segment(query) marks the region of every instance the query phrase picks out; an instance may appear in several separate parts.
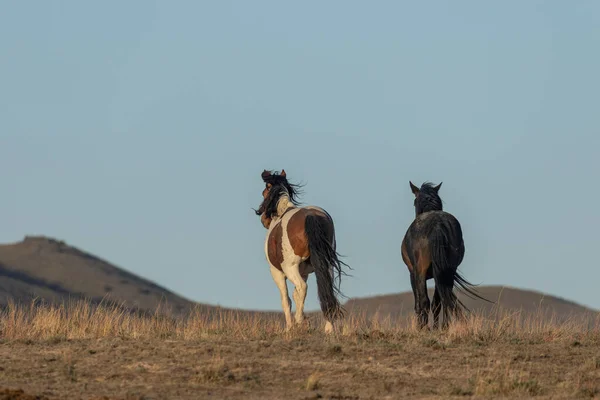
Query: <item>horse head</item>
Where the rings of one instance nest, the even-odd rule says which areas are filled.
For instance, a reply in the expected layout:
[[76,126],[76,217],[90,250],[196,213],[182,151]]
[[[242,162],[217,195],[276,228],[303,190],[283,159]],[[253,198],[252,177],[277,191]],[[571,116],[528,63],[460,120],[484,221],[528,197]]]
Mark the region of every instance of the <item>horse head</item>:
[[296,197],[297,197],[299,189],[299,185],[292,184],[288,182],[285,170],[283,170],[279,173],[267,170],[265,170],[261,173],[261,177],[265,184],[262,194],[263,200],[258,209],[254,212],[261,217],[261,221],[266,228],[277,211],[277,204],[282,195],[286,194],[292,204],[297,205]]

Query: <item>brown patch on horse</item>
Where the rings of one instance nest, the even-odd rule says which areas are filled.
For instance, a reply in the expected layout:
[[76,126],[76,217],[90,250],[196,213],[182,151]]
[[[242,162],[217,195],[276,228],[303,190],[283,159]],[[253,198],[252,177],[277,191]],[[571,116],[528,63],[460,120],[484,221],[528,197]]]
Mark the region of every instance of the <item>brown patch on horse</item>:
[[433,277],[431,266],[432,261],[429,247],[426,243],[422,245],[412,246],[416,249],[412,255],[413,256],[414,266],[412,262],[411,264],[411,259],[408,255],[406,247],[403,242],[402,249],[402,257],[410,272],[414,272],[418,276],[424,277],[427,279],[432,279]]
[[282,271],[281,265],[283,261],[283,251],[282,247],[283,233],[281,222],[279,222],[274,228],[269,235],[267,247],[268,257],[270,263],[276,268],[281,271]]
[[431,263],[431,258],[429,252],[429,246],[424,246],[415,252],[416,264],[416,272],[422,276],[426,276],[427,271]]
[[404,241],[403,242],[401,248],[402,259],[407,266],[410,272],[414,271],[413,270],[413,267],[407,252],[406,245]]
[[312,266],[309,262],[302,262],[299,267],[299,271],[300,273],[302,278],[306,281],[310,273],[314,272],[314,268]]
[[426,280],[433,278],[433,271],[431,267],[432,261],[429,249],[429,246],[425,246],[427,247],[422,248],[422,251],[417,251],[418,259],[416,268],[417,272],[420,276],[424,276]]
[[321,211],[313,209],[303,208],[290,217],[287,226],[287,232],[290,243],[293,250],[296,255],[307,259],[310,255],[307,237],[306,238],[305,227],[306,217],[310,215],[316,216],[324,219],[328,222],[325,226],[328,228],[327,236],[333,241],[333,227],[330,220],[326,214]]

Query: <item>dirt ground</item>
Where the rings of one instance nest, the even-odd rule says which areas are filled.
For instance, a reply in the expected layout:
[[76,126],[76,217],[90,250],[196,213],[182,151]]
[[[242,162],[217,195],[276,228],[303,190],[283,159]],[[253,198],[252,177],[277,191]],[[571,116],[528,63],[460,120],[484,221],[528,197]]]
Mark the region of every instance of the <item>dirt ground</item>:
[[204,340],[128,339],[113,338],[80,340],[6,341],[0,344],[0,399],[189,399],[212,398],[251,399],[375,399],[474,397],[520,398],[536,396],[542,398],[600,398],[600,344],[593,341],[514,341],[491,343],[469,341],[462,343],[446,342],[442,335],[424,334],[418,337],[387,336],[374,332],[353,337],[329,338],[319,334],[274,338],[268,340],[208,338]]

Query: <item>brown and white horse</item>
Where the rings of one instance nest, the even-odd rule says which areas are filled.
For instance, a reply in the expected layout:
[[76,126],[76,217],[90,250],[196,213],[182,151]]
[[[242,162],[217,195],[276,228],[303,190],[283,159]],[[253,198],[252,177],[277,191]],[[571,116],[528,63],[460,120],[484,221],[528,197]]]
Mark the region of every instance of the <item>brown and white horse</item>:
[[285,315],[287,331],[292,328],[291,302],[288,293],[286,280],[289,279],[295,286],[293,297],[296,306],[295,319],[296,324],[302,324],[304,320],[304,304],[307,292],[307,279],[309,274],[314,272],[316,276],[318,296],[323,314],[326,320],[325,333],[333,333],[333,322],[344,315],[344,311],[336,296],[339,292],[343,264],[336,251],[335,232],[332,217],[322,208],[311,206],[299,207],[296,199],[298,186],[288,183],[284,169],[279,174],[264,170],[261,176],[266,186],[262,193],[263,201],[255,214],[260,215],[263,226],[268,229],[265,242],[265,252],[273,279],[280,290],[282,306]]

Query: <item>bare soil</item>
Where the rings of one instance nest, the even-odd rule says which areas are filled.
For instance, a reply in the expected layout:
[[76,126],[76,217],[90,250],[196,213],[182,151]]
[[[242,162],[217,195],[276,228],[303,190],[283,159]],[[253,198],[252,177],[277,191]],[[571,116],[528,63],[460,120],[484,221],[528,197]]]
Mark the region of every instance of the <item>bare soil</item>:
[[477,397],[484,398],[600,398],[600,345],[596,336],[555,340],[533,339],[516,339],[487,342],[482,340],[449,341],[442,333],[394,334],[373,332],[333,338],[315,332],[262,339],[249,339],[212,336],[202,340],[182,340],[111,338],[68,340],[27,340],[5,341],[0,347],[0,399],[188,399],[211,398],[252,399],[374,399]]

